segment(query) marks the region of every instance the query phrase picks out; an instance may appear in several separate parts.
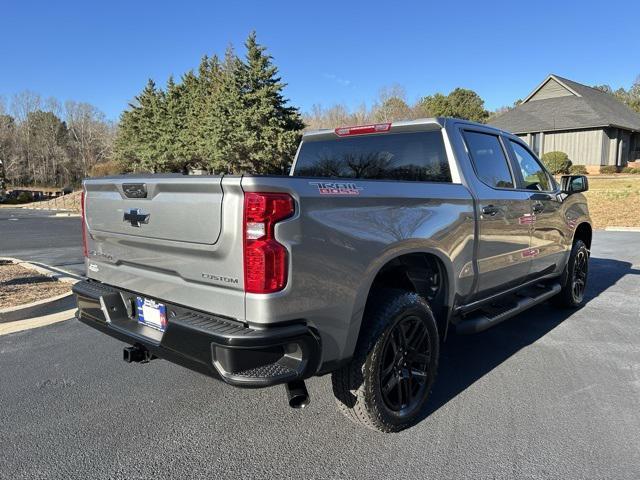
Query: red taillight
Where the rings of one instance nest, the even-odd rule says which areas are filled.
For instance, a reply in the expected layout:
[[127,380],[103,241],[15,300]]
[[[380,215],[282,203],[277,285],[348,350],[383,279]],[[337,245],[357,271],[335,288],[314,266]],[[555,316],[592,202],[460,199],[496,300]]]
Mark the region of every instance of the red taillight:
[[288,273],[287,249],[275,240],[274,229],[276,223],[293,215],[294,211],[294,203],[291,195],[279,193],[261,193],[247,192],[244,198],[244,265],[245,291],[249,293],[271,293],[281,290],[286,286]]
[[84,257],[88,257],[88,253],[87,234],[86,229],[87,231],[87,225],[85,211],[85,191],[83,190],[81,194],[81,200],[80,198],[81,207],[80,205],[81,210],[82,226],[81,225],[82,231],[83,249],[83,253]]
[[379,124],[374,124],[357,126],[347,127],[340,127],[335,129],[335,133],[339,136],[345,136],[366,134],[388,132],[391,127],[391,123],[381,123]]

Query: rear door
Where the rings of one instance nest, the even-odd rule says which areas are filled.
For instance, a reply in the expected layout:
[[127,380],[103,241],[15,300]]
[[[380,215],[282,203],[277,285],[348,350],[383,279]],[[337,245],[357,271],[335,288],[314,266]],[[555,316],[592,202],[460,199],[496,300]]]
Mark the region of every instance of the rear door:
[[516,178],[510,164],[502,137],[493,131],[473,128],[463,130],[462,134],[475,174],[471,180],[478,204],[478,239],[477,252],[478,280],[475,297],[483,297],[521,283],[528,276],[530,267],[531,206],[529,193],[516,190]]
[[518,179],[519,188],[527,192],[530,200],[533,215],[531,225],[532,229],[531,250],[531,276],[538,276],[553,272],[557,269],[557,265],[564,264],[563,258],[566,252],[565,232],[566,228],[561,210],[562,203],[559,198],[560,189],[557,184],[535,156],[523,143],[510,138],[506,142],[511,150]]

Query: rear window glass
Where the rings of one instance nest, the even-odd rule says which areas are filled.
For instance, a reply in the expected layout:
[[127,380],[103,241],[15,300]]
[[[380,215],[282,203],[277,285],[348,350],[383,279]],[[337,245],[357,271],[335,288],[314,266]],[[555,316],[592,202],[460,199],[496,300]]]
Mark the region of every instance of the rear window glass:
[[441,182],[451,182],[451,176],[440,130],[431,132],[399,133],[391,133],[375,135],[366,135],[327,140],[303,142],[294,171],[295,176],[331,177],[340,178],[384,179]]
[[470,153],[478,176],[484,183],[492,187],[499,188],[514,188],[514,184],[508,164],[507,159],[497,136],[477,132],[467,131],[464,135]]

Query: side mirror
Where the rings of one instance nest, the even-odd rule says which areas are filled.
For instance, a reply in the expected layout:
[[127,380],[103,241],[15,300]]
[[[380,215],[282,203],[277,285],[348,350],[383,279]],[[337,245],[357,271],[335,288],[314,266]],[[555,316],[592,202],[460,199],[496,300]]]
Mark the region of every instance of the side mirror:
[[583,175],[563,175],[561,178],[561,188],[562,192],[568,195],[575,193],[584,192],[588,190],[588,178]]

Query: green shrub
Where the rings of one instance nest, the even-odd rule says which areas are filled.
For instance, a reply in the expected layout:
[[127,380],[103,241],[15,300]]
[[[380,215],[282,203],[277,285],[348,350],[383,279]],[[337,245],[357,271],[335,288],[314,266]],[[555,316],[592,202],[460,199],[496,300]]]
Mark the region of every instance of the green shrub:
[[556,151],[544,153],[542,157],[542,161],[550,172],[555,175],[562,174],[568,174],[572,163],[569,159],[567,154],[563,152]]
[[600,171],[601,174],[613,174],[618,173],[618,167],[616,166],[608,165],[606,166],[601,166],[599,171]]
[[638,167],[632,167],[626,166],[628,167],[624,167],[621,171],[621,173],[632,174],[640,174],[640,168]]
[[578,175],[587,175],[588,173],[586,166],[582,165],[571,165],[569,169],[569,173],[571,174]]

